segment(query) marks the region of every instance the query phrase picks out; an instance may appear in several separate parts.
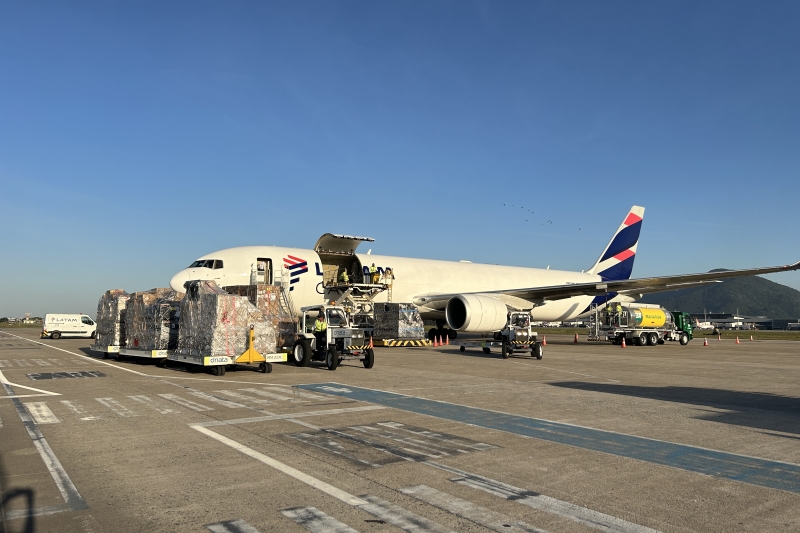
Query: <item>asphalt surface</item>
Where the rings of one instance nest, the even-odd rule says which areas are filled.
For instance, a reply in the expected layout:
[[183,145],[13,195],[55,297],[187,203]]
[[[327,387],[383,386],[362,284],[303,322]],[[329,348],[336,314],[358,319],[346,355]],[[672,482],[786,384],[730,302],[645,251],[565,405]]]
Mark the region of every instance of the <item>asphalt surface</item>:
[[716,341],[625,348],[550,335],[542,361],[521,353],[506,360],[473,348],[377,348],[374,369],[347,361],[333,373],[320,366],[275,365],[271,375],[243,369],[218,377],[177,368],[159,368],[150,361],[105,359],[88,350],[89,339],[38,340],[38,329],[0,330],[0,489],[2,493],[2,532],[101,532],[218,531],[237,532],[520,531],[581,532],[800,531],[800,343],[773,341]]

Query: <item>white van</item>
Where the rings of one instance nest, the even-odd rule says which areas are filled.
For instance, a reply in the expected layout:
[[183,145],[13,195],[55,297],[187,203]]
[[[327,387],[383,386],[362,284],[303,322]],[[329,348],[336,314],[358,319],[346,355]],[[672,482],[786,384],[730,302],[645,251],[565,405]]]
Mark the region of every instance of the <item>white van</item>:
[[95,338],[96,334],[96,322],[87,315],[79,314],[45,314],[43,321],[43,329],[41,335],[42,338],[48,337],[52,339],[58,339],[62,337],[82,337]]

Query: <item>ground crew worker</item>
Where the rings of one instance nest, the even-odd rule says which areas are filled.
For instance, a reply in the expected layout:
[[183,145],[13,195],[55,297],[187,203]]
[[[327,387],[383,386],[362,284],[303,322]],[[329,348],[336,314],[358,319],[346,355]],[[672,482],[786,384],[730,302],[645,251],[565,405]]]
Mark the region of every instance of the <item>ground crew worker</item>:
[[314,333],[316,340],[316,346],[318,350],[323,350],[327,349],[326,342],[326,336],[327,324],[325,321],[324,310],[321,310],[319,313],[314,325]]
[[377,284],[378,282],[378,278],[379,276],[377,268],[373,262],[369,268],[369,271],[371,279],[371,283],[373,284]]
[[608,302],[605,309],[607,326],[608,325],[612,325],[612,306],[610,302]]
[[616,312],[617,316],[618,324],[621,324],[622,311],[622,307],[620,303],[617,303],[616,306]]
[[349,284],[349,277],[346,269],[347,268],[343,269],[339,276],[339,281],[345,284]]
[[384,272],[383,279],[384,277],[384,283],[388,285],[391,285],[393,280],[395,279],[393,272],[391,268],[387,267]]

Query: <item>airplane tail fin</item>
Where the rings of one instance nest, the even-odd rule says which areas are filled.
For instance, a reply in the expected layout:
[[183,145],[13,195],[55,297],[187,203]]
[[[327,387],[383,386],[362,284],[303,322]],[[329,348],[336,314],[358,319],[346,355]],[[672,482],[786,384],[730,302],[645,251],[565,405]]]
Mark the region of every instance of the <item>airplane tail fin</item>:
[[596,262],[587,272],[599,275],[605,280],[620,280],[629,279],[631,275],[644,214],[644,208],[639,206],[633,206]]

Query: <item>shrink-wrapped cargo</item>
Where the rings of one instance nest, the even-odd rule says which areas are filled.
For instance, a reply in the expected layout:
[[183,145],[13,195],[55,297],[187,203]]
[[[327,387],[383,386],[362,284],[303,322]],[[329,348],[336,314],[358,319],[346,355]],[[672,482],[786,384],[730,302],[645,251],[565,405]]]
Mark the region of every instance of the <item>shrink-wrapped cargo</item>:
[[99,300],[98,305],[96,319],[97,326],[96,331],[96,344],[100,346],[126,346],[126,334],[125,321],[126,305],[130,295],[121,289],[114,289],[105,292]]
[[232,295],[220,288],[212,281],[203,280],[186,282],[187,292],[180,305],[179,336],[177,352],[184,355],[203,356],[224,356],[236,357],[240,355],[248,348],[249,328],[253,324],[255,335],[255,349],[262,354],[274,353],[276,342],[276,332],[273,323],[265,319],[264,314],[250,302],[246,296]]
[[128,348],[147,350],[172,350],[177,348],[178,340],[180,310],[179,305],[184,295],[171,289],[163,288],[158,288],[148,291],[132,293],[126,305],[125,322]]
[[374,309],[374,337],[384,339],[424,339],[424,324],[416,306],[410,303],[376,303]]
[[228,293],[247,297],[249,301],[263,313],[264,319],[271,322],[275,329],[276,337],[276,345],[271,352],[278,352],[285,347],[292,347],[297,338],[297,318],[288,312],[281,303],[281,286],[260,284],[256,285],[229,286],[223,288]]

